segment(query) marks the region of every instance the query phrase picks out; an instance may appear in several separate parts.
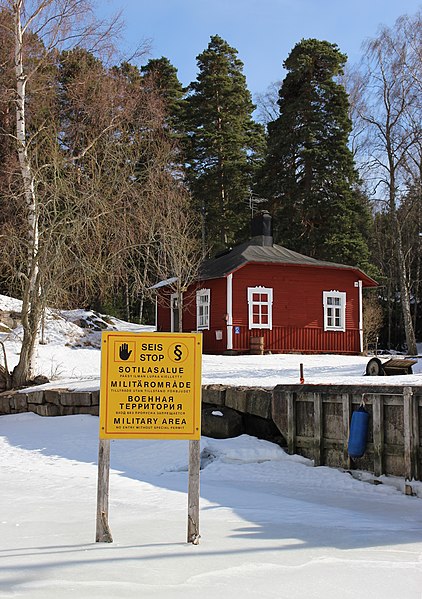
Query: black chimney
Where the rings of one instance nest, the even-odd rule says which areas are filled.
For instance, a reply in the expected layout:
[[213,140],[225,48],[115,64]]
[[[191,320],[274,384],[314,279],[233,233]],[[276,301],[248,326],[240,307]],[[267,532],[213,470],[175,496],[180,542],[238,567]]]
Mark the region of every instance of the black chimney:
[[256,245],[269,246],[273,246],[272,227],[272,218],[269,212],[265,210],[259,212],[253,217],[251,225],[251,232],[252,238],[256,243]]

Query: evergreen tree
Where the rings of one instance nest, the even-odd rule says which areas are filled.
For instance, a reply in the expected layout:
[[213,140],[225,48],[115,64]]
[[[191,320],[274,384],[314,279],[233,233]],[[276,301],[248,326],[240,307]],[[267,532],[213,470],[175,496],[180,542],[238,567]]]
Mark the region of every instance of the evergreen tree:
[[107,73],[100,59],[87,50],[80,47],[63,51],[58,57],[58,91],[60,103],[61,136],[60,140],[62,147],[76,156],[86,144],[92,129],[96,125],[96,120],[102,112],[91,108],[98,105],[101,94],[105,92],[101,87],[103,79]]
[[243,237],[250,218],[248,203],[253,176],[263,150],[264,138],[263,128],[252,120],[252,113],[254,108],[242,69],[243,65],[237,56],[237,51],[217,35],[212,37],[207,49],[197,57],[199,72],[197,80],[190,85],[190,92],[186,100],[186,114],[187,140],[186,144],[187,176],[196,205],[202,216],[204,246],[216,250],[225,248]]
[[348,114],[348,98],[344,87],[335,81],[335,77],[341,73],[347,58],[334,43],[312,39],[303,40],[294,47],[284,64],[288,73],[280,88],[278,101],[280,116],[268,126],[268,156],[263,175],[263,194],[270,200],[275,216],[275,238],[288,247],[314,257],[366,267],[368,263],[368,249],[366,241],[371,220],[368,201],[358,188],[358,178],[351,152],[347,145],[351,124]]
[[164,109],[168,116],[167,119],[169,127],[173,130],[173,133],[180,133],[182,126],[181,121],[182,117],[181,115],[183,104],[184,89],[177,75],[177,70],[165,56],[158,59],[150,59],[147,64],[140,68],[143,76],[145,87],[151,86],[153,93],[158,94],[164,103]]

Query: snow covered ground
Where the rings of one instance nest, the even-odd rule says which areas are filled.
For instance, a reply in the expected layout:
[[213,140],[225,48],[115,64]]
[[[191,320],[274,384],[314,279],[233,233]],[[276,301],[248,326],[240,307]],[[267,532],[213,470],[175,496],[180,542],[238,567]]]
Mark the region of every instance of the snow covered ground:
[[[186,543],[188,441],[119,440],[111,442],[110,525],[114,540],[113,544],[95,544],[95,528],[98,438],[98,418],[86,415],[45,418],[30,413],[0,417],[0,599],[122,599],[138,597],[160,599],[272,598],[303,599],[422,599],[422,498],[403,495],[401,479],[383,479],[384,484],[376,485],[356,479],[346,472],[320,467],[299,456],[288,456],[279,446],[244,435],[230,440],[201,439],[202,455],[200,521],[201,542],[197,547]],[[242,356],[237,358],[204,356],[203,383],[258,384],[270,387],[281,382],[299,382],[299,362],[304,363],[306,382],[379,382],[378,377],[362,377],[367,358],[330,356]],[[46,344],[39,347],[39,364],[55,386],[98,387],[99,367],[98,333],[81,330],[74,322],[82,315],[50,313],[46,326]],[[1,336],[7,347],[11,368],[17,361],[19,330]],[[421,374],[388,378],[388,384],[422,384]],[[115,321],[107,324],[121,328],[126,325]],[[0,297],[0,311],[6,301]]]
[[309,460],[285,454],[278,446],[247,436],[226,440],[201,439],[201,445],[209,459],[201,472],[200,546],[186,544],[187,512],[187,441],[116,441],[111,444],[110,525],[114,540],[113,544],[95,544],[98,418],[90,416],[42,418],[31,413],[0,417],[0,514],[0,597],[34,599],[122,599],[140,597],[159,599],[215,599],[219,597],[313,599],[420,599],[422,586],[422,498],[405,496],[390,485],[374,485],[356,480],[347,473],[322,467],[314,468]]
[[[315,384],[380,384],[380,378],[364,376],[368,357],[362,356],[276,354],[261,356],[244,355],[240,356],[225,356],[203,355],[203,384],[213,384],[217,383],[235,385],[273,387],[279,384],[298,383],[300,378],[300,364],[303,363],[305,382]],[[131,331],[153,330],[153,327],[135,325],[107,317],[107,323],[95,315],[81,310],[72,311],[47,311],[44,337],[45,345],[40,345],[38,352],[38,373],[46,375],[51,381],[50,387],[66,387],[72,390],[90,390],[99,388],[100,359],[100,345],[101,331],[78,326],[81,321],[95,323],[120,330]],[[8,353],[9,367],[10,371],[18,361],[20,346],[21,329],[16,329],[8,333],[0,334],[0,340],[4,340]],[[414,375],[388,377],[388,385],[422,385],[422,360],[413,368]],[[20,310],[20,302],[0,295],[0,310]]]

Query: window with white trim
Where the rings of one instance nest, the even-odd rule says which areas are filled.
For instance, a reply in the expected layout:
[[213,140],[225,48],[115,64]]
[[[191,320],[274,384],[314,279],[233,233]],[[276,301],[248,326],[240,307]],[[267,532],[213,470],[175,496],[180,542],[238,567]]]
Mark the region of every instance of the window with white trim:
[[197,330],[206,330],[210,328],[210,289],[201,289],[196,292],[197,323]]
[[273,288],[257,287],[250,287],[248,290],[248,303],[249,325],[249,329],[272,329],[272,314],[273,292]]
[[329,330],[338,331],[345,331],[346,294],[345,292],[333,291],[323,291],[323,298],[324,320],[324,330],[329,331]]

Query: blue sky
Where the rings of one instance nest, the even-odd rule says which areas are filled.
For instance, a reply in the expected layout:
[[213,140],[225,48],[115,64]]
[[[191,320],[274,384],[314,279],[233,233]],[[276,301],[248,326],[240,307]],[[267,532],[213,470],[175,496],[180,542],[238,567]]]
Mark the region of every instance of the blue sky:
[[166,56],[178,70],[179,78],[184,86],[196,79],[197,70],[196,56],[206,48],[211,35],[218,34],[239,51],[238,55],[244,64],[248,87],[253,94],[264,92],[271,82],[283,79],[284,73],[281,65],[294,45],[303,38],[314,37],[338,44],[340,50],[348,55],[350,63],[358,62],[361,54],[361,45],[364,40],[375,36],[380,24],[392,26],[397,17],[403,14],[414,14],[422,5],[421,0],[103,0],[98,2],[100,16],[109,15],[121,10],[125,27],[120,44],[120,50],[128,56],[142,40],[150,40],[150,58]]

